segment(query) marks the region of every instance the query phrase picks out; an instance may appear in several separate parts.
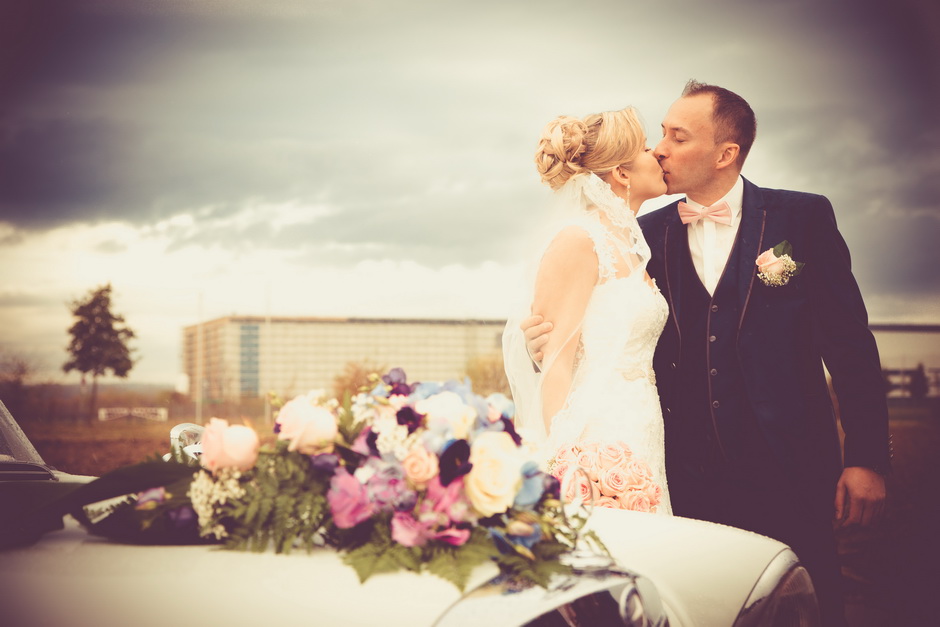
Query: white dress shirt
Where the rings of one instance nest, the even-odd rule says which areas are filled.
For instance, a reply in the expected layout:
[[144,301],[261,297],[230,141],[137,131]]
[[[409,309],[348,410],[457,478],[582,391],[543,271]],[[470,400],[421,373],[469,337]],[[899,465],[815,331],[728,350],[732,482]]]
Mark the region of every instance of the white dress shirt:
[[[731,252],[741,220],[744,187],[743,178],[739,176],[735,184],[727,194],[715,203],[723,201],[727,202],[731,210],[731,225],[719,224],[709,219],[703,219],[687,225],[688,241],[692,260],[698,276],[709,293],[713,295]],[[704,205],[686,197],[687,205],[700,210]]]

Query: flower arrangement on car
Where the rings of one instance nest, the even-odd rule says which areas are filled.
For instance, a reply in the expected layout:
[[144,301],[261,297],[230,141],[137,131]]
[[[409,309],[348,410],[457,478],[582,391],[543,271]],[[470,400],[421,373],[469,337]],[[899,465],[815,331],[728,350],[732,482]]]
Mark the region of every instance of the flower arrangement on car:
[[497,393],[486,398],[473,394],[469,381],[409,384],[402,369],[394,369],[380,378],[376,374],[374,388],[340,402],[313,392],[289,400],[278,411],[274,428],[277,438],[273,446],[262,446],[254,429],[213,418],[205,428],[198,470],[180,463],[150,462],[140,466],[151,474],[163,464],[179,470],[162,470],[168,481],[151,480],[152,486],[93,520],[90,516],[82,522],[94,533],[139,542],[220,542],[232,549],[289,551],[325,547],[337,550],[363,581],[378,573],[402,570],[434,573],[463,589],[475,567],[492,559],[508,577],[546,586],[553,575],[571,570],[561,558],[585,541],[606,554],[597,536],[580,532],[584,517],[565,515],[558,480],[540,470],[512,426],[512,402]]

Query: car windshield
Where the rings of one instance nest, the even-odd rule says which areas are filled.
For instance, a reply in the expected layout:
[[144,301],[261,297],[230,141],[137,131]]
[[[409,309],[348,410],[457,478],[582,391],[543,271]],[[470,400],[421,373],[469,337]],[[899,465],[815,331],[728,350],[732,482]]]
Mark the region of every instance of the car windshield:
[[0,400],[0,461],[13,461],[43,464],[43,460],[11,415],[4,404]]

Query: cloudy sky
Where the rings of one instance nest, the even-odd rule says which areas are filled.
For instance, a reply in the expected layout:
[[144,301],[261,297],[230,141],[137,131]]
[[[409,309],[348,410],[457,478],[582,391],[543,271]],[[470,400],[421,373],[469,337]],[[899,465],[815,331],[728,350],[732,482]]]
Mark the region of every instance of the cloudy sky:
[[539,131],[554,116],[637,106],[655,143],[663,114],[690,77],[728,87],[749,99],[759,118],[758,138],[743,174],[760,185],[813,191],[831,197],[873,320],[940,322],[940,210],[940,125],[937,111],[940,100],[940,12],[932,0],[723,0],[701,1],[557,0],[310,0],[306,2],[196,0],[0,1],[0,351],[28,356],[48,379],[60,379],[71,318],[66,304],[104,282],[114,285],[116,309],[136,332],[137,363],[130,381],[174,383],[179,375],[182,326],[228,314],[411,317],[506,317],[524,266],[517,241],[543,217],[549,193],[539,182],[531,160]]

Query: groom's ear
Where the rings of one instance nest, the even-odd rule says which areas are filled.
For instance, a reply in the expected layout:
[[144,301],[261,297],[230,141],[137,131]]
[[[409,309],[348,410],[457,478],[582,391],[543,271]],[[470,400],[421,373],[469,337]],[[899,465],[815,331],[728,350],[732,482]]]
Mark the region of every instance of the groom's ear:
[[[720,150],[718,160],[716,164],[716,169],[723,169],[730,166],[734,166],[737,162],[740,152],[740,147],[738,144],[731,142],[725,142],[720,146]],[[741,170],[739,166],[737,170]]]

